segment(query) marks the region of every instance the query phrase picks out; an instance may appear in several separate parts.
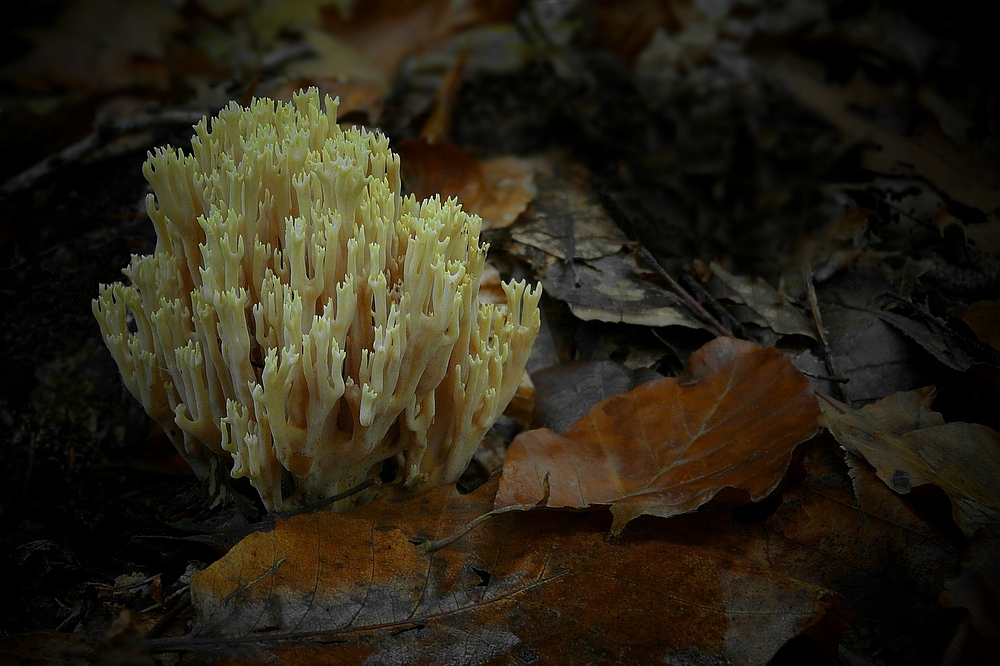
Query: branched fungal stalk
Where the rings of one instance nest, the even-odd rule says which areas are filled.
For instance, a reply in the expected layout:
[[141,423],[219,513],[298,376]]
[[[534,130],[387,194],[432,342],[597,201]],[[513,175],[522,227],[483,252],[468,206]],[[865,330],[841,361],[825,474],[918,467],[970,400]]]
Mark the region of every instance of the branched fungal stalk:
[[134,257],[124,272],[131,284],[102,285],[92,308],[128,389],[163,428],[197,473],[206,477],[212,458],[231,463],[232,477],[247,477],[269,510],[288,510],[343,492],[375,474],[388,458],[399,462],[399,490],[407,493],[452,482],[461,474],[485,432],[514,395],[538,328],[540,288],[512,282],[505,285],[506,307],[478,303],[478,289],[487,249],[479,241],[481,220],[462,211],[457,201],[400,196],[399,161],[382,134],[355,128],[344,130],[336,123],[337,102],[326,97],[323,110],[315,89],[296,95],[290,104],[258,99],[245,109],[233,102],[214,119],[197,124],[191,154],[159,148],[146,161],[143,172],[153,188],[146,205],[158,237],[154,254]]

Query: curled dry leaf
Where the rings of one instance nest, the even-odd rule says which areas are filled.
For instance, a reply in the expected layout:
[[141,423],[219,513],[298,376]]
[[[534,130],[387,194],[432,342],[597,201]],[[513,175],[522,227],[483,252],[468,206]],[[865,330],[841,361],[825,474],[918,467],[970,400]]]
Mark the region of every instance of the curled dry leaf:
[[824,423],[844,448],[865,458],[876,470],[879,477],[897,493],[904,494],[921,485],[933,484],[945,491],[951,500],[953,517],[965,534],[971,537],[979,527],[1000,525],[1000,489],[995,481],[1000,477],[1000,433],[979,424],[945,423],[943,417],[929,408],[937,392],[933,386],[896,394],[857,410],[824,395],[821,402]]
[[768,327],[779,335],[801,335],[815,339],[811,324],[802,313],[797,310],[784,295],[759,276],[739,276],[731,274],[715,261],[710,264],[711,272],[728,291],[714,296],[746,306],[755,317],[746,319],[738,317],[741,323],[751,322]]
[[645,524],[613,543],[604,538],[608,520],[606,514],[508,513],[483,522],[446,548],[431,552],[413,543],[415,535],[430,539],[447,535],[489,509],[497,486],[495,480],[466,496],[444,486],[403,504],[373,503],[347,514],[316,513],[279,521],[272,532],[253,534],[191,581],[192,601],[198,615],[197,627],[188,638],[152,640],[153,650],[194,650],[229,656],[229,664],[276,657],[283,663],[361,664],[653,663],[670,656],[688,663],[764,664],[788,640],[803,633],[834,649],[850,611],[842,596],[777,572],[738,549],[755,530],[726,520],[712,526],[713,538],[706,540],[703,523]]
[[766,496],[776,488],[789,464],[793,448],[816,433],[819,408],[808,381],[781,352],[730,338],[717,338],[694,353],[680,377],[659,379],[598,403],[588,414],[559,435],[543,428],[520,434],[511,445],[495,504],[496,509],[529,508],[536,506],[579,508],[608,504],[614,517],[612,533],[618,535],[628,522],[642,515],[673,516],[694,511],[728,487],[746,491],[753,502]]

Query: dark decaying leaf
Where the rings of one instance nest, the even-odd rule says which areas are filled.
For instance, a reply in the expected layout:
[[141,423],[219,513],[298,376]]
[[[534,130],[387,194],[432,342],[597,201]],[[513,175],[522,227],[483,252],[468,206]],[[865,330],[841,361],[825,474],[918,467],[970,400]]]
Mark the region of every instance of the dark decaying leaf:
[[819,408],[808,381],[781,352],[730,338],[719,338],[704,346],[690,358],[684,372],[677,378],[661,378],[605,400],[560,435],[544,429],[522,433],[511,444],[496,501],[496,509],[542,506],[575,508],[608,505],[614,515],[613,534],[619,534],[628,522],[642,515],[673,516],[693,511],[728,487],[744,490],[754,502],[768,495],[781,481],[795,447],[816,432]]
[[[891,286],[874,270],[843,271],[825,283],[817,291],[823,324],[826,329],[836,374],[850,380],[845,386],[852,402],[869,401],[931,383],[933,365],[918,346],[947,349],[950,338],[938,337],[928,329],[919,329],[921,335],[907,336],[898,326],[900,317],[881,311],[877,304],[880,295],[891,291]],[[908,320],[913,330],[921,325],[917,322]]]
[[532,378],[537,392],[534,414],[533,428],[547,428],[555,432],[561,432],[587,413],[597,403],[611,396],[628,391],[643,383],[659,378],[660,374],[646,368],[631,370],[623,365],[609,360],[593,360],[572,362],[544,369],[533,374]]
[[979,424],[945,423],[941,415],[929,409],[937,392],[933,386],[893,395],[856,411],[824,395],[821,400],[825,424],[844,448],[865,458],[876,470],[880,478],[894,491],[904,494],[919,486],[933,484],[945,491],[951,499],[954,519],[967,536],[972,536],[979,527],[995,527],[1000,525],[1000,487],[996,484],[1000,476],[1000,433]]
[[865,462],[848,456],[827,438],[817,438],[802,447],[802,463],[782,490],[782,504],[767,521],[764,558],[776,569],[801,580],[845,594],[858,616],[840,643],[840,656],[845,663],[926,664],[936,663],[942,647],[954,630],[956,615],[941,606],[937,596],[958,563],[963,540],[944,515],[944,521],[928,521],[928,513],[889,489]]
[[1000,654],[1000,538],[996,535],[984,536],[971,545],[965,557],[958,575],[945,582],[944,590],[941,594],[941,603],[948,608],[965,608],[969,613],[963,617],[954,637],[945,651],[942,663],[948,666],[957,666],[961,664],[989,664]]
[[1000,351],[1000,301],[978,301],[965,310],[961,316],[963,320],[974,332],[980,341]]
[[678,296],[650,278],[653,269],[639,262],[628,239],[605,211],[587,174],[578,166],[557,163],[537,173],[538,194],[523,222],[513,229],[508,249],[534,263],[547,294],[567,303],[575,316],[581,319],[651,326],[675,325],[703,329]]
[[732,313],[741,323],[752,323],[769,328],[779,335],[800,335],[815,339],[812,326],[808,319],[789,302],[787,298],[762,278],[755,276],[750,277],[733,275],[716,262],[712,262],[709,267],[708,276],[711,280],[705,287],[713,297],[744,306],[750,316],[740,316],[741,312],[737,310]]
[[976,161],[967,151],[962,151],[950,141],[935,141],[933,137],[903,136],[866,119],[850,110],[849,105],[852,101],[842,91],[813,79],[787,65],[781,65],[774,70],[801,102],[837,126],[847,135],[864,135],[881,149],[867,151],[864,157],[864,166],[878,173],[916,172],[955,199],[989,213],[1000,207],[1000,190],[997,186],[995,164],[988,168],[977,168]]
[[515,512],[492,517],[446,548],[430,552],[412,542],[415,536],[434,538],[448,535],[491,508],[496,481],[462,497],[451,488],[439,488],[402,505],[373,504],[344,515],[321,513],[279,521],[273,532],[253,534],[192,581],[192,599],[199,618],[194,633],[188,638],[153,641],[156,650],[194,649],[228,656],[234,661],[279,656],[284,663],[360,664],[650,663],[683,655],[692,663],[764,664],[790,639],[805,632],[826,647],[834,645],[850,612],[841,596],[770,570],[762,560],[741,555],[736,547],[753,530],[724,519],[713,524],[713,538],[705,538],[704,523],[649,521],[621,540],[607,541],[608,517],[604,513]]

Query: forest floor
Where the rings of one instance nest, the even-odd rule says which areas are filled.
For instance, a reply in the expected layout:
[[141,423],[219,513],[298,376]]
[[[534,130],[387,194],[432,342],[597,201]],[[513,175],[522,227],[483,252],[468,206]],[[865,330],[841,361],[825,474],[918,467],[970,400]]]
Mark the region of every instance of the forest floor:
[[[4,8],[0,60],[0,342],[6,366],[0,376],[0,663],[189,663],[275,659],[313,663],[716,663],[995,664],[1000,647],[1000,103],[990,35],[972,0],[952,4],[853,0],[565,0],[422,0],[410,3],[303,0],[275,3],[246,0],[63,0]],[[192,125],[234,101],[285,100],[309,85],[340,99],[340,122],[381,130],[401,157],[404,189],[422,198],[441,192],[483,217],[490,267],[480,298],[497,296],[499,275],[543,284],[542,327],[527,367],[531,379],[487,437],[460,482],[403,504],[373,503],[343,514],[267,515],[253,487],[225,475],[201,483],[124,387],[91,309],[99,284],[117,281],[130,258],[156,249],[142,168],[148,150],[167,144],[190,151]]]

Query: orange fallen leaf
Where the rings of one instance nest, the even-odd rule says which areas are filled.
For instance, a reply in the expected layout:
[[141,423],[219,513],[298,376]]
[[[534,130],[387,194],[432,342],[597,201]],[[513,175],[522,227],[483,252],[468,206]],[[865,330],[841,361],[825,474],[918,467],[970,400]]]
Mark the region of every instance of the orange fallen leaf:
[[484,191],[484,175],[479,161],[469,153],[447,142],[432,144],[421,138],[401,140],[392,147],[400,157],[401,171],[406,189],[420,200],[440,193],[442,199],[453,196],[458,198],[467,210],[478,202]]
[[354,663],[585,663],[628,664],[657,662],[666,655],[699,663],[765,664],[785,642],[804,632],[834,649],[850,610],[841,596],[773,571],[732,546],[760,531],[756,527],[735,525],[725,515],[711,527],[714,537],[705,540],[703,523],[642,524],[624,538],[611,543],[603,537],[608,522],[606,514],[514,513],[495,516],[447,547],[431,553],[413,542],[415,536],[431,539],[448,534],[489,509],[496,489],[496,480],[465,496],[450,487],[441,487],[403,504],[374,503],[345,514],[316,513],[279,521],[273,531],[249,536],[191,581],[191,594],[199,619],[191,636],[150,641],[154,650],[195,650],[228,656],[231,664],[277,656],[281,663],[337,664]]
[[534,178],[537,164],[530,159],[507,155],[480,161],[484,182],[484,195],[470,212],[478,214],[483,218],[483,229],[498,229],[510,226],[523,214],[538,193]]
[[511,445],[494,508],[530,508],[536,506],[579,508],[608,504],[614,517],[612,534],[619,534],[628,522],[642,515],[673,516],[694,511],[728,487],[744,490],[754,502],[775,490],[789,464],[793,448],[816,433],[819,408],[808,381],[780,351],[729,338],[717,338],[694,353],[680,377],[658,379],[602,401],[561,435],[542,428],[520,434]]
[[946,423],[941,415],[929,409],[937,392],[933,386],[895,394],[857,410],[824,395],[822,400],[823,422],[843,447],[865,458],[875,469],[879,477],[894,491],[904,495],[920,485],[933,484],[944,490],[951,500],[953,518],[966,535],[971,537],[980,526],[1000,526],[1000,487],[996,484],[1000,476],[1000,433],[982,425],[956,422]]
[[423,138],[402,140],[392,147],[400,155],[402,176],[407,190],[421,199],[438,194],[443,198],[453,196],[458,198],[467,212],[481,215],[484,229],[502,228],[511,225],[531,202],[537,192],[534,182],[535,165],[531,160],[509,156],[504,156],[481,161],[460,148],[445,141],[431,143]]

